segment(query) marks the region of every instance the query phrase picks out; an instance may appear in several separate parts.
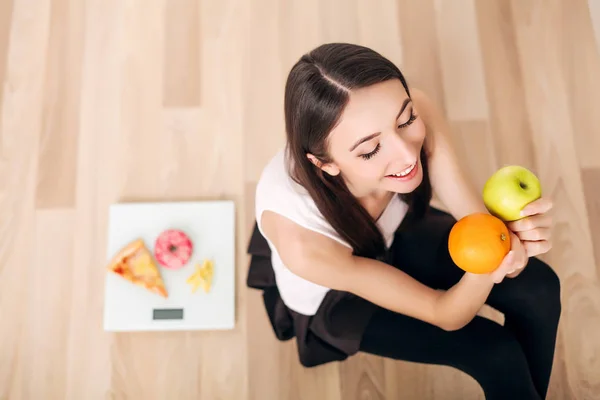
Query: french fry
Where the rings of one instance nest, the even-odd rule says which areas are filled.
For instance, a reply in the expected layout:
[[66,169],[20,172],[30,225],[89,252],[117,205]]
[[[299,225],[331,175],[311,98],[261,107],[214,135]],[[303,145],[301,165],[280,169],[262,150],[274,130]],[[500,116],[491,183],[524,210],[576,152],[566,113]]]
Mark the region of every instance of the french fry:
[[203,287],[202,288],[206,294],[210,291],[212,284],[212,280],[214,273],[214,265],[212,261],[208,260],[204,260],[201,266],[198,262],[195,266],[196,267],[194,272],[185,282],[192,285],[192,293],[195,293],[199,287]]

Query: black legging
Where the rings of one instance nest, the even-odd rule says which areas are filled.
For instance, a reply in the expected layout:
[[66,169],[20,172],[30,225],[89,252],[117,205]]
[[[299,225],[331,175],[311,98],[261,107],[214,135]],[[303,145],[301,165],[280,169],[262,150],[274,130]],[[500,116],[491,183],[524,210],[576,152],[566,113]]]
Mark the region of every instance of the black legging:
[[[380,308],[372,319],[364,335],[361,345],[361,351],[395,359],[431,364],[446,365],[457,368],[472,376],[481,386],[487,399],[538,399],[546,397],[552,367],[558,323],[561,310],[559,278],[549,266],[536,258],[531,258],[527,266],[517,278],[506,278],[502,283],[495,285],[486,303],[505,314],[505,326],[477,315],[466,327],[456,331],[447,331],[422,321]],[[396,256],[395,265],[427,286],[446,290],[458,282],[463,274],[451,261],[444,239],[436,262],[427,264],[420,262],[413,241],[410,248],[394,248]]]

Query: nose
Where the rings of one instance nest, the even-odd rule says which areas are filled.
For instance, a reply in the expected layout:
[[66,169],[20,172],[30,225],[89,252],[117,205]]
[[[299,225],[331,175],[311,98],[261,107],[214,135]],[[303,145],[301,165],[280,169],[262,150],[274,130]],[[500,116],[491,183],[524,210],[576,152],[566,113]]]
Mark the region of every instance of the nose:
[[404,163],[408,165],[412,163],[416,159],[416,155],[411,142],[401,137],[397,132],[393,132],[389,137],[389,147],[392,153],[393,158],[397,160],[400,159]]

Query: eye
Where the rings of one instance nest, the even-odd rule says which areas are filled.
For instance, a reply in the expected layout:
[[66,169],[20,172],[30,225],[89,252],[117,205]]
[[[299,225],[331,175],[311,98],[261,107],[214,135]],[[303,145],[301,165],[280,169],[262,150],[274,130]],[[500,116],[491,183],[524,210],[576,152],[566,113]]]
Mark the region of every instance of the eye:
[[378,143],[374,149],[374,150],[368,153],[360,155],[363,159],[368,160],[378,153],[381,147],[382,146]]
[[413,123],[416,119],[417,117],[418,116],[414,114],[414,110],[411,110],[411,114],[409,119],[408,121],[400,125],[397,127],[401,129],[407,127]]

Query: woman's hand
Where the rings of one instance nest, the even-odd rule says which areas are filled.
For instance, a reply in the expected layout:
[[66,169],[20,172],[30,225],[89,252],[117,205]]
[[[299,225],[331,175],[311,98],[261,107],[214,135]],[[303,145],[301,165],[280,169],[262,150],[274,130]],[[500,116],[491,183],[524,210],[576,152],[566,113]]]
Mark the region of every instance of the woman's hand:
[[551,249],[551,227],[552,221],[551,216],[547,214],[552,208],[552,202],[545,198],[541,198],[526,206],[522,211],[523,218],[519,220],[506,223],[508,228],[518,236],[526,250],[528,257],[530,257],[545,253]]
[[506,277],[512,278],[518,275],[523,269],[527,265],[529,257],[528,256],[525,248],[515,233],[509,232],[511,239],[511,250],[505,257],[499,267],[490,274],[492,280],[496,283],[500,283]]

